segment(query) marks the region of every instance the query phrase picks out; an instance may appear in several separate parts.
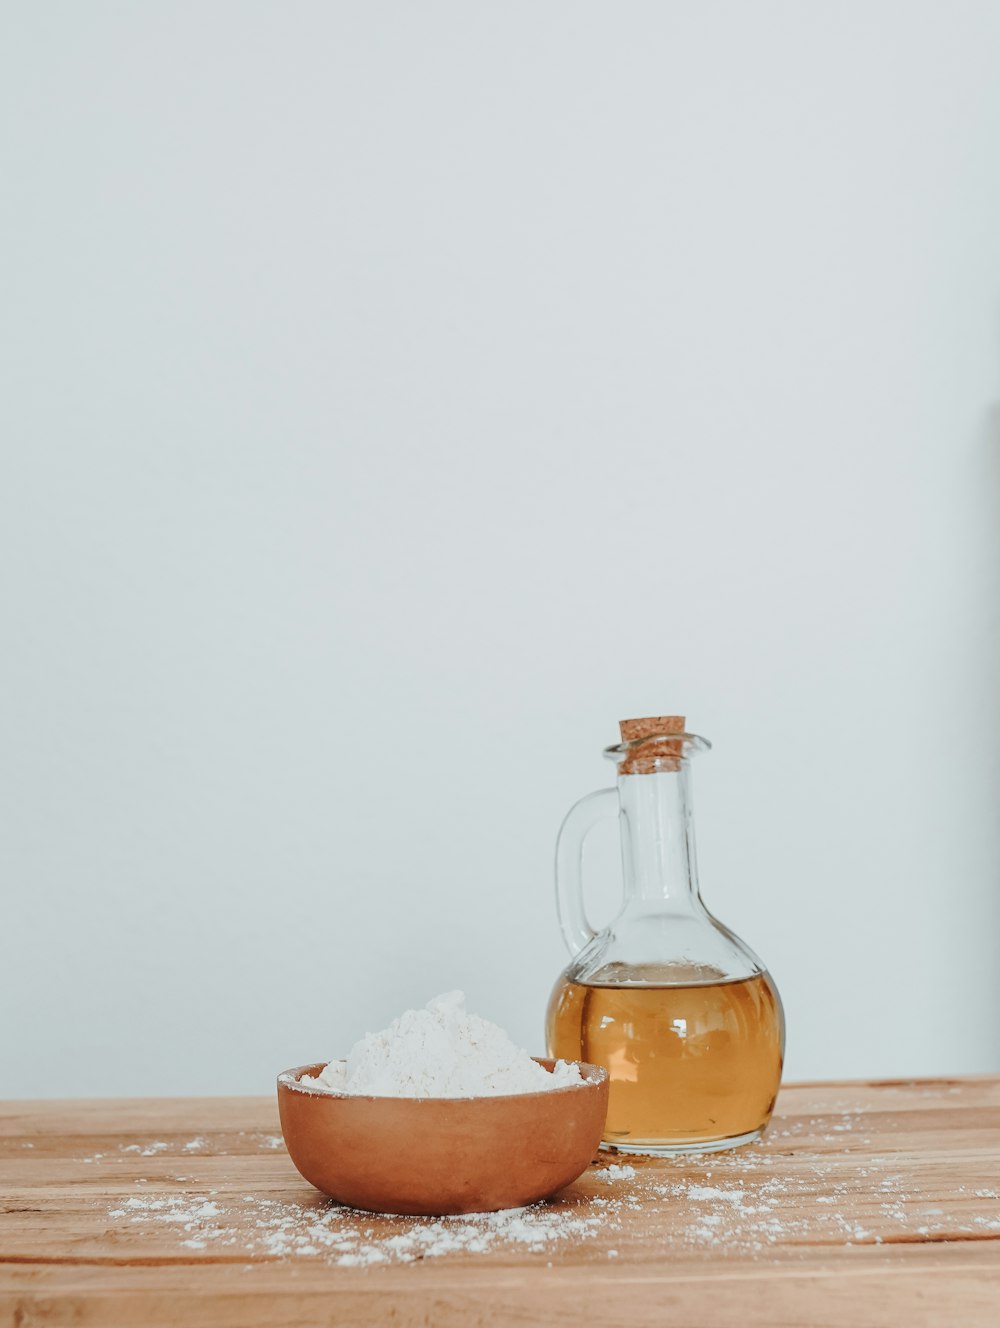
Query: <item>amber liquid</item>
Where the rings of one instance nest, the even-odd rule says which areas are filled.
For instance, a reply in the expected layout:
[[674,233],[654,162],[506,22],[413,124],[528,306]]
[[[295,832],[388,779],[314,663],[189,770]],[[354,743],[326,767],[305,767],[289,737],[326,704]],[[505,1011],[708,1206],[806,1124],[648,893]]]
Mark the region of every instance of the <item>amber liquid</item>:
[[552,994],[546,1019],[549,1055],[604,1065],[610,1073],[610,1095],[604,1142],[639,1151],[679,1151],[746,1141],[760,1133],[770,1118],[781,1076],[784,1028],[780,1000],[766,973],[740,980],[723,980],[718,971],[695,965],[611,965],[585,984],[561,979]]

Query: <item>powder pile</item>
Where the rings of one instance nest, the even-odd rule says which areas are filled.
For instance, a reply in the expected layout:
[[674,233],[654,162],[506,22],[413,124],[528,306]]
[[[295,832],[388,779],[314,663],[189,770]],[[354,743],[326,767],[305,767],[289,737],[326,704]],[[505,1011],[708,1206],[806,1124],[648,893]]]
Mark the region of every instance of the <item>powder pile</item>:
[[302,1076],[302,1087],[358,1095],[405,1097],[463,1098],[526,1093],[566,1087],[583,1082],[577,1065],[558,1060],[551,1074],[518,1048],[499,1026],[465,1011],[463,992],[454,991],[434,997],[423,1010],[408,1010],[382,1031],[365,1035],[351,1050],[346,1060],[330,1062],[318,1076]]

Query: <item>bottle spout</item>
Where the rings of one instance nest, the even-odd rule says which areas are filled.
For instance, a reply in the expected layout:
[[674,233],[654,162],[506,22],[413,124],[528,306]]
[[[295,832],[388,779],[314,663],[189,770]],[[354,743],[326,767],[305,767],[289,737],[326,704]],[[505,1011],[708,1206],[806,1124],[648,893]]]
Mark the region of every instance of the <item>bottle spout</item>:
[[619,724],[621,739],[620,744],[605,749],[605,755],[618,762],[620,775],[651,774],[679,770],[685,759],[694,752],[710,750],[711,744],[701,737],[685,732],[685,716],[658,716],[620,720]]

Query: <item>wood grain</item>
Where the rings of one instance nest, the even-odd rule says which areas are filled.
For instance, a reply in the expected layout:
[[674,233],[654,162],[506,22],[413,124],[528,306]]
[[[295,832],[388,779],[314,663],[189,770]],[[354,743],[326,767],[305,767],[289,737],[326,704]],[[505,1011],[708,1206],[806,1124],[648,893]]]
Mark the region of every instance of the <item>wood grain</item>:
[[[0,1108],[0,1325],[237,1324],[250,1328],[288,1324],[578,1324],[582,1318],[612,1325],[895,1325],[1000,1324],[1000,1078],[800,1085],[783,1088],[774,1122],[763,1144],[731,1154],[663,1161],[605,1154],[545,1212],[546,1220],[582,1219],[585,1235],[531,1245],[501,1238],[485,1249],[356,1267],[337,1262],[338,1250],[276,1254],[266,1223],[287,1212],[292,1232],[329,1216],[368,1249],[384,1250],[386,1239],[412,1229],[412,1221],[335,1211],[296,1174],[279,1142],[275,1103],[266,1098],[10,1103]],[[174,1214],[197,1212],[202,1202],[221,1215],[184,1224]],[[202,1227],[215,1225],[215,1239],[201,1241]]]

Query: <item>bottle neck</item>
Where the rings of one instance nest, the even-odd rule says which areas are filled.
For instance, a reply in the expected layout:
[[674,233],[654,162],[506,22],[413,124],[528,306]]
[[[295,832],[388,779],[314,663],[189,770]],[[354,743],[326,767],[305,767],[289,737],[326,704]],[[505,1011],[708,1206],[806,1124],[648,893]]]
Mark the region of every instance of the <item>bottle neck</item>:
[[641,902],[643,907],[656,906],[664,911],[677,912],[692,911],[701,907],[697,877],[689,766],[683,761],[679,770],[619,776],[618,785],[621,812],[624,885],[626,906]]

